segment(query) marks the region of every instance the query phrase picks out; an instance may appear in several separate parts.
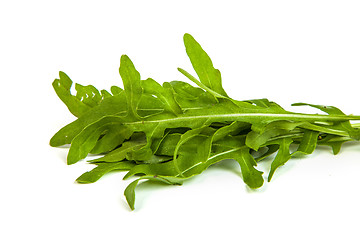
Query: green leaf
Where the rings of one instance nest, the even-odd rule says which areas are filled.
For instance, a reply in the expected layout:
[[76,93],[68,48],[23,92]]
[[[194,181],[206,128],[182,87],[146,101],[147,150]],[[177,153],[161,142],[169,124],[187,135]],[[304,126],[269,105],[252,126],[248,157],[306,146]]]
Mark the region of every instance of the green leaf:
[[170,112],[176,115],[176,116],[183,113],[180,107],[176,101],[172,92],[171,85],[168,83],[164,82],[164,87],[162,86],[154,80],[150,78],[149,79],[142,81],[141,84],[143,88],[145,93],[151,94],[154,95],[162,101],[164,105],[166,111]]
[[176,176],[185,177],[190,177],[199,174],[210,166],[208,161],[211,155],[211,149],[212,139],[211,134],[204,135],[202,134],[192,138],[185,143],[183,143],[179,149],[177,158],[176,159],[176,163],[173,164],[176,166],[177,173],[178,172]]
[[135,133],[136,134],[133,134],[130,140],[126,141],[119,147],[106,154],[105,156],[95,159],[88,161],[93,163],[106,162],[110,163],[114,162],[118,162],[124,160],[128,153],[135,151],[146,145],[146,139],[144,135]]
[[201,83],[205,85],[208,88],[217,93],[219,97],[228,97],[222,86],[221,79],[221,75],[219,70],[214,68],[213,64],[210,58],[197,41],[189,34],[184,34],[184,42],[186,49],[187,54],[191,62],[193,67],[197,74],[199,78]]
[[302,138],[298,148],[295,154],[298,153],[306,154],[310,154],[314,151],[316,147],[319,134],[319,132],[309,130],[305,130]]
[[135,208],[135,189],[137,185],[138,185],[140,180],[142,180],[146,179],[152,181],[156,181],[161,182],[166,184],[175,185],[182,185],[182,184],[185,179],[183,178],[172,177],[160,176],[154,175],[156,176],[144,176],[139,178],[128,185],[124,192],[124,194],[131,210],[134,210]]
[[68,108],[69,110],[74,116],[79,117],[81,116],[88,111],[91,107],[87,105],[78,98],[77,97],[72,95],[70,90],[73,82],[72,81],[65,73],[60,71],[59,74],[60,79],[55,79],[52,84],[52,85],[55,91],[58,96]]
[[[178,160],[178,152],[180,148],[183,144],[187,142],[191,139],[199,135],[206,127],[202,127],[202,128],[193,129],[188,131],[182,135],[181,136],[175,148],[173,155],[173,159],[175,168],[179,175],[179,176],[183,177],[183,173],[180,169],[180,165],[179,167],[181,161]],[[183,160],[182,161],[183,163]]]
[[321,137],[319,141],[318,140],[318,145],[326,145],[331,147],[333,151],[333,154],[336,155],[340,152],[343,143],[353,140],[352,139],[348,137],[338,136],[329,134],[324,137]]
[[289,151],[290,145],[293,141],[291,138],[284,138],[279,141],[280,148],[276,156],[271,165],[271,167],[268,178],[268,182],[270,182],[276,169],[281,166],[285,164],[291,157],[290,150]]
[[234,152],[235,160],[239,163],[244,182],[251,188],[256,189],[254,188],[258,188],[262,186],[264,181],[262,176],[263,172],[257,170],[253,167],[257,165],[255,160],[251,154],[249,152],[249,148],[243,148],[238,151]]
[[[360,129],[353,128],[350,122],[351,121],[343,121],[336,124],[332,127],[329,128],[335,129],[339,129],[348,132],[349,136],[355,139],[356,140],[360,140]],[[310,106],[318,109],[329,114],[330,115],[345,115],[341,110],[333,106],[318,105],[303,103],[295,103],[291,105],[294,106]]]
[[102,91],[97,90],[94,86],[90,85],[86,86],[76,83],[75,85],[76,95],[72,95],[71,92],[72,80],[63,72],[59,72],[60,79],[55,79],[53,83],[53,87],[59,97],[65,104],[69,110],[74,116],[79,117],[83,115],[92,108],[96,106],[104,99],[113,96],[105,90],[100,90]]
[[140,76],[139,72],[135,69],[134,65],[128,56],[124,55],[121,56],[119,72],[121,77],[123,81],[128,107],[128,112],[129,116],[133,117],[136,119],[141,119],[137,112],[138,105],[141,98],[141,96],[143,92],[140,81]]
[[99,154],[104,153],[110,151],[114,149],[124,142],[124,140],[130,138],[133,133],[132,129],[121,124],[117,124],[113,125],[107,125],[106,130],[103,135],[99,136],[100,137],[91,151],[92,154]]
[[55,147],[57,146],[61,146],[66,144],[70,144],[74,137],[80,133],[84,128],[93,123],[97,121],[105,116],[112,115],[124,115],[126,112],[126,107],[127,109],[125,94],[120,94],[115,96],[104,99],[99,105],[92,108],[85,113],[80,117],[71,123],[67,125],[61,129],[52,137],[50,141],[50,145]]
[[302,124],[301,122],[281,121],[275,121],[268,124],[260,124],[252,125],[252,127],[253,131],[252,131],[247,134],[246,141],[246,145],[252,149],[257,150],[271,138],[274,137],[288,133],[294,129],[298,126]]
[[123,170],[121,171],[129,170],[136,165],[135,164],[135,163],[128,161],[121,161],[123,162],[107,163],[97,163],[98,166],[93,169],[90,171],[84,173],[79,177],[75,180],[79,183],[93,183],[100,179],[102,176],[109,172],[117,170]]
[[209,164],[212,164],[219,161],[226,159],[235,159],[239,163],[244,182],[251,188],[258,188],[262,186],[264,181],[262,176],[263,172],[257,170],[255,167],[257,164],[254,158],[250,153],[250,149],[245,145],[245,135],[241,135],[233,137],[228,135],[222,139],[213,144],[213,148],[215,151],[208,160]]
[[135,209],[135,189],[141,179],[139,178],[131,183],[127,186],[124,192],[124,194],[128,203],[128,204],[132,211],[133,210]]
[[[122,128],[127,128],[126,126],[122,125],[121,118],[115,117],[104,117],[98,121],[88,126],[75,137],[71,143],[71,146],[67,157],[67,161],[68,165],[73,164],[86,157],[91,151],[95,146],[99,138],[103,132],[107,130],[115,127],[119,129]],[[122,139],[125,139],[125,137],[130,137],[129,135],[122,136]],[[131,129],[126,132],[128,133],[132,133]]]

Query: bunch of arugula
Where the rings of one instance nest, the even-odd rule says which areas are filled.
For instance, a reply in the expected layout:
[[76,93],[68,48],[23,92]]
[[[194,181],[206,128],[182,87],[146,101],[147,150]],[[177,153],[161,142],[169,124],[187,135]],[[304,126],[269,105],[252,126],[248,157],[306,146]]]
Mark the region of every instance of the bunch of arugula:
[[[128,171],[123,179],[138,176],[125,190],[125,195],[130,208],[134,209],[136,187],[141,180],[158,181],[168,184],[180,185],[183,181],[203,172],[211,165],[226,159],[235,159],[239,164],[244,182],[251,188],[259,188],[264,184],[263,173],[255,168],[260,160],[275,154],[268,177],[269,182],[276,169],[295,155],[311,154],[318,145],[329,145],[336,155],[344,142],[360,139],[360,129],[358,124],[350,124],[350,120],[360,120],[360,116],[346,115],[336,107],[299,103],[293,105],[307,105],[318,109],[327,114],[305,114],[286,111],[277,104],[266,99],[240,101],[230,98],[222,87],[220,70],[214,68],[211,60],[207,54],[191,35],[185,33],[184,40],[187,54],[197,75],[198,79],[181,68],[177,69],[199,87],[195,87],[183,81],[165,82],[161,85],[151,78],[143,80],[131,61],[126,55],[121,56],[119,72],[123,82],[123,89],[113,85],[110,92],[103,90],[99,91],[93,86],[75,85],[76,95],[71,94],[72,81],[65,73],[60,72],[60,77],[53,82],[53,86],[58,96],[77,119],[59,130],[50,140],[50,145],[55,147],[71,143],[67,159],[67,164],[73,164],[91,154],[101,154],[99,158],[88,161],[96,166],[93,170],[84,173],[76,181],[80,183],[93,183],[110,171]],[[291,152],[290,145],[295,146],[296,150]]]

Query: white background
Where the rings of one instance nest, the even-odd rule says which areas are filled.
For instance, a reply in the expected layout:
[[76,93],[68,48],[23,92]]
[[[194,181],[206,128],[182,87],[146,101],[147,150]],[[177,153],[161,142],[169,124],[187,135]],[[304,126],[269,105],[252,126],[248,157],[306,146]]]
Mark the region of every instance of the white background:
[[[181,67],[193,73],[183,46],[182,37],[186,31],[195,37],[212,58],[215,66],[222,71],[224,89],[235,99],[268,98],[290,110],[313,112],[307,109],[291,107],[291,103],[298,101],[338,106],[347,114],[360,114],[359,88],[360,72],[360,1],[187,1],[35,1],[0,1],[0,14],[1,141],[0,190],[0,239],[108,239],[210,239],[359,239],[360,197],[359,192],[360,144],[346,144],[339,155],[333,156],[329,148],[319,148],[312,156],[292,160],[276,172],[272,182],[255,191],[248,189],[242,181],[238,166],[232,160],[215,166],[181,186],[170,186],[142,184],[137,188],[135,211],[129,211],[123,192],[129,181],[122,181],[123,173],[109,174],[96,183],[87,185],[74,184],[74,180],[91,167],[83,161],[68,167],[65,162],[68,148],[52,148],[47,144],[52,135],[63,126],[74,119],[53,91],[51,84],[60,70],[66,72],[74,81],[85,85],[92,84],[101,89],[109,89],[111,85],[122,85],[118,72],[120,56],[127,53],[144,79],[150,77],[160,82],[185,79],[175,68]],[[266,161],[258,166],[264,173],[265,181],[271,161]]]

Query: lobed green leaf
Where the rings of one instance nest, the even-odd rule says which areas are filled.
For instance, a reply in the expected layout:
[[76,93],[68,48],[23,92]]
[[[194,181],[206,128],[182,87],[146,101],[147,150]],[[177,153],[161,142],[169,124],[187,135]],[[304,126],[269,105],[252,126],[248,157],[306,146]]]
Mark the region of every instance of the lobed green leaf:
[[197,41],[189,34],[184,34],[184,42],[186,49],[187,54],[191,62],[193,67],[197,74],[199,78],[201,83],[205,85],[205,86],[218,94],[217,97],[228,97],[222,86],[220,70],[214,68],[212,62],[210,58]]

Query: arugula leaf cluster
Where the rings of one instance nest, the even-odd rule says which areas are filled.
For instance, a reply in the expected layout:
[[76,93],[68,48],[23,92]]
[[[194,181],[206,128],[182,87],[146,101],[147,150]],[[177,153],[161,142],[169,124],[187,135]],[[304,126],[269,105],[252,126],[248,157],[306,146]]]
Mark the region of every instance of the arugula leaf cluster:
[[277,168],[284,164],[294,156],[310,154],[314,151],[317,145],[326,145],[332,147],[334,155],[339,153],[342,143],[360,139],[359,125],[351,124],[349,120],[360,120],[360,116],[346,115],[336,107],[301,103],[293,104],[297,106],[306,105],[321,110],[325,114],[308,114],[289,112],[277,104],[266,99],[257,99],[241,101],[230,98],[222,87],[220,70],[214,68],[212,61],[196,40],[189,34],[184,34],[184,41],[187,54],[198,78],[180,68],[178,70],[198,86],[196,87],[182,81],[164,82],[162,85],[150,78],[143,80],[127,55],[121,56],[119,72],[123,82],[123,88],[113,85],[109,91],[97,90],[93,85],[85,86],[75,84],[76,95],[71,94],[72,80],[62,71],[52,85],[59,97],[77,119],[59,130],[50,140],[50,145],[55,147],[71,143],[67,159],[67,164],[73,164],[85,158],[90,154],[100,154],[98,158],[89,161],[95,168],[83,174],[76,181],[80,183],[94,183],[105,174],[112,171],[126,171],[125,179],[137,177],[125,190],[125,196],[130,208],[134,210],[135,198],[135,188],[142,180],[163,182],[167,184],[180,185],[183,181],[199,174],[215,163],[227,159],[235,159],[239,164],[244,182],[251,188],[260,188],[264,183],[263,172],[256,169],[258,161],[275,154],[267,180],[270,181]]

